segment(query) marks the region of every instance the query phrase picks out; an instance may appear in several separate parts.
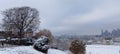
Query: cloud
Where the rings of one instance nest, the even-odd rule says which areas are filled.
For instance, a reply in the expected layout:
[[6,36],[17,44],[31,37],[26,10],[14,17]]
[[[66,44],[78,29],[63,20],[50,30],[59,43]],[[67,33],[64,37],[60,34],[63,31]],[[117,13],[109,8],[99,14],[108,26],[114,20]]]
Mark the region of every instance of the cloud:
[[[119,5],[116,5],[115,2],[112,6],[110,2],[110,6],[106,3],[108,5],[102,4],[100,5],[102,6],[99,6],[88,12],[83,14],[76,14],[78,15],[69,16],[62,21],[63,24],[68,25],[80,25],[94,22],[102,20],[106,18],[109,18],[117,15],[120,14],[120,5],[119,7],[120,3]],[[113,17],[112,19],[114,19]],[[104,6],[103,7],[103,5],[104,5]]]
[[[42,28],[46,28],[51,30],[54,34],[57,33],[59,34],[64,33],[76,33],[85,34],[96,33],[96,30],[100,30],[101,28],[97,25],[101,24],[101,26],[102,26],[108,27],[104,25],[103,24],[112,23],[116,21],[120,21],[120,20],[119,16],[118,15],[120,15],[120,0],[18,0],[20,1],[16,0],[10,0],[12,1],[4,0],[0,0],[0,11],[2,11],[2,10],[10,8],[20,6],[18,7],[23,6],[28,6],[38,9],[40,11],[41,25],[40,27]],[[101,22],[105,22],[102,24]],[[2,18],[1,15],[0,18]],[[118,16],[117,18],[116,15],[117,16]],[[114,18],[115,16],[116,18]],[[101,27],[103,28],[105,27]]]
[[76,14],[70,15],[64,18],[62,18],[61,22],[62,23],[58,25],[60,26],[53,27],[52,30],[56,32],[67,33],[72,34],[70,33],[85,34],[100,34],[100,30],[103,29],[109,29],[109,30],[120,27],[117,25],[120,23],[118,23],[120,20],[120,15],[119,17],[120,13],[120,8],[119,4],[120,6],[120,1],[116,0],[112,1],[114,0],[106,0],[104,1],[98,5],[94,7],[92,7],[92,9],[86,12],[81,14],[80,12]]

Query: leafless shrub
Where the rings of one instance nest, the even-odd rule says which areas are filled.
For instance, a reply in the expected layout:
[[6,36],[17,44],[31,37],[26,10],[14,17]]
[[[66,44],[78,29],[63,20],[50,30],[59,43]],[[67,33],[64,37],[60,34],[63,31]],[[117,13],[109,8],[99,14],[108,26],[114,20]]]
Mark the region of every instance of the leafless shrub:
[[73,54],[85,54],[85,43],[83,43],[83,42],[78,40],[74,40],[74,42],[73,40],[69,49]]

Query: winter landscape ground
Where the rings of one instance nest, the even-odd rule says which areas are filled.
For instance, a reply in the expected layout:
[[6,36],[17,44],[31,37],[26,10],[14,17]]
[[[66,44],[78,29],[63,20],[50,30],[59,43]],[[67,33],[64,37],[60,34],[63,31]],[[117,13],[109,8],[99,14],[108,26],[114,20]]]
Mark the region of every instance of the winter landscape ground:
[[87,45],[87,49],[85,50],[87,50],[87,54],[120,54],[120,46],[107,45]]
[[[120,54],[120,46],[106,45],[87,45],[86,48],[86,54]],[[44,54],[40,52],[32,48],[34,47],[30,46],[18,46],[20,47],[16,47],[4,48],[0,48],[0,54]],[[68,51],[64,51],[53,49],[49,49],[48,52],[48,54],[69,54]]]

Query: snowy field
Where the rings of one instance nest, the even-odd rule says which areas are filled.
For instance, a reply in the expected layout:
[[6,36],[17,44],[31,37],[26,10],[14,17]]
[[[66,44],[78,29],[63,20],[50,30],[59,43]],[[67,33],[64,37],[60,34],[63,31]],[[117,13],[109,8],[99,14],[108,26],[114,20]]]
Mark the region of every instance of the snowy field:
[[120,46],[116,46],[108,45],[88,45],[86,51],[87,49],[86,53],[87,51],[87,54],[120,54]]
[[[120,54],[120,46],[104,45],[87,45],[86,51],[87,49],[86,53],[89,54]],[[0,54],[44,54],[40,52],[33,49],[32,46],[19,46],[21,47],[16,47],[4,48],[0,48]],[[49,49],[48,52],[48,54],[70,54],[65,52],[64,51],[52,49]]]
[[[17,47],[5,48],[0,48],[0,54],[44,54],[40,52],[32,48],[34,47],[30,46],[19,46],[21,47]],[[65,52],[58,50],[53,49],[49,49],[48,54],[67,54]]]

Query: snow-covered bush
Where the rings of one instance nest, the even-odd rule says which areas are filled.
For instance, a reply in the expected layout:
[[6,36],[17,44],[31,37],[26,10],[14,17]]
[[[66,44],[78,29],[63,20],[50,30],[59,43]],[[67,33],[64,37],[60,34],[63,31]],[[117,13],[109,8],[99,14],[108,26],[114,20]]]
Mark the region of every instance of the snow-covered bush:
[[33,46],[35,49],[44,53],[48,53],[47,52],[49,48],[49,39],[45,36],[41,36],[34,44]]

